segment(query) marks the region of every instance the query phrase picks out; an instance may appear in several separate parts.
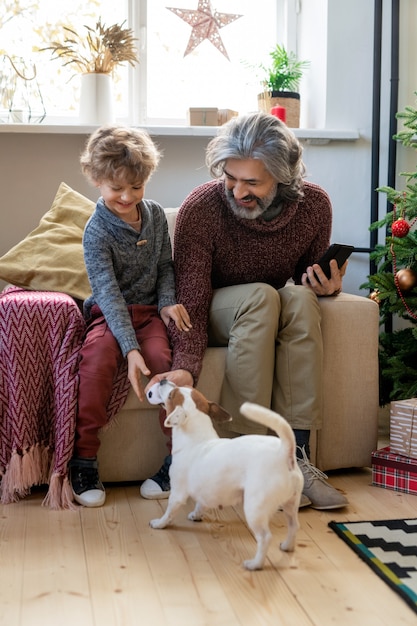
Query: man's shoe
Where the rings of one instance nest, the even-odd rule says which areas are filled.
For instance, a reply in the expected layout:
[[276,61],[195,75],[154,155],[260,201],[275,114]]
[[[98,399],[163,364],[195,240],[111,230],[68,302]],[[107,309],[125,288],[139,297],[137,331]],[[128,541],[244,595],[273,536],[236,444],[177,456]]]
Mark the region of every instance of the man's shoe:
[[98,507],[103,505],[106,497],[104,487],[99,478],[97,460],[74,457],[69,464],[69,479],[72,489],[75,501],[86,507]]
[[164,499],[169,497],[170,493],[170,486],[169,469],[172,459],[171,454],[165,458],[165,459],[163,464],[159,471],[153,476],[144,481],[140,488],[140,493],[143,498],[148,499]]
[[303,493],[302,492],[300,500],[299,509],[311,506],[312,503],[310,499]]
[[302,453],[302,459],[296,459],[304,477],[304,482],[303,495],[310,499],[312,508],[320,510],[327,510],[341,508],[348,505],[348,501],[344,495],[327,483],[327,476],[312,464],[309,460],[305,452],[304,448],[299,448]]

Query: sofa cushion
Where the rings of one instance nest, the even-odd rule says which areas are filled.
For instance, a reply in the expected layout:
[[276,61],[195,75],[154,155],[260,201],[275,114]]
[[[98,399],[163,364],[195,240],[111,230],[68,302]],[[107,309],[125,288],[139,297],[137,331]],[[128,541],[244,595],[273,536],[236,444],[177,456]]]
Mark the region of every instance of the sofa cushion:
[[[37,228],[30,233],[0,259],[0,279],[19,287],[32,290],[63,292],[79,300],[84,300],[90,295],[91,291],[84,263],[82,241],[84,228],[95,207],[95,203],[62,182],[59,187],[51,207],[41,220]],[[173,207],[165,209],[171,240],[173,240],[173,233],[178,209]]]
[[82,245],[82,237],[85,224],[95,208],[95,203],[73,190],[66,183],[61,183],[51,207],[41,220],[38,226],[0,259],[0,278],[9,283],[26,289],[64,292],[81,300],[85,299],[91,292],[84,264]]

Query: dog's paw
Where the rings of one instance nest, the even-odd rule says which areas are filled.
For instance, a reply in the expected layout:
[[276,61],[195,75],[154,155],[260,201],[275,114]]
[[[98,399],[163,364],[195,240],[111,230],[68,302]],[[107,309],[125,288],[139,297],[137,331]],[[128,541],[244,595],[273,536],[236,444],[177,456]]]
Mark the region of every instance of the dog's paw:
[[202,515],[197,513],[194,511],[193,511],[189,513],[187,517],[190,521],[198,522],[202,521]]
[[259,570],[263,569],[263,561],[261,564],[258,559],[254,558],[255,559],[246,560],[243,562],[243,566],[248,570],[252,571]]
[[289,552],[293,552],[295,549],[295,543],[293,540],[289,541],[290,540],[285,540],[280,544],[280,548],[282,551]]
[[149,524],[152,528],[157,529],[161,529],[165,527],[166,525],[162,520],[162,518],[156,518],[158,519],[154,519],[150,520]]

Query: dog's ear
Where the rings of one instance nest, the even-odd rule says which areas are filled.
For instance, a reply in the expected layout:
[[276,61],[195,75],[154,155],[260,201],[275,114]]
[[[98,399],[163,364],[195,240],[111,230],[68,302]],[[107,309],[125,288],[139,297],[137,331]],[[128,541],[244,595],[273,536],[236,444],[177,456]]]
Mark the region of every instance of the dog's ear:
[[209,406],[209,415],[213,421],[217,423],[228,422],[232,421],[232,416],[222,407],[218,404],[210,401],[208,404]]
[[176,406],[174,410],[165,418],[164,425],[167,427],[171,427],[177,426],[184,422],[186,418],[186,413],[182,406]]

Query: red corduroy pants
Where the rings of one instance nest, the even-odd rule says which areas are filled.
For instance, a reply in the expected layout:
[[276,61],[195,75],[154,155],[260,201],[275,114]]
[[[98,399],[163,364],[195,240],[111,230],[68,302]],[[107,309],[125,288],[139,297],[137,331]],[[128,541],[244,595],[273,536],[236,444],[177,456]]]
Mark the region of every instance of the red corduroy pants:
[[[95,305],[92,311],[93,317],[87,329],[86,336],[80,352],[79,374],[78,409],[76,425],[75,455],[84,458],[96,457],[100,444],[98,432],[107,423],[107,406],[111,396],[113,381],[123,357],[120,349],[99,308]],[[151,372],[151,376],[170,370],[172,359],[171,351],[165,325],[158,313],[156,306],[146,305],[129,305],[129,311],[144,360]],[[161,426],[168,437],[168,449],[170,449],[170,430],[163,427],[165,412],[161,410],[160,415]]]

